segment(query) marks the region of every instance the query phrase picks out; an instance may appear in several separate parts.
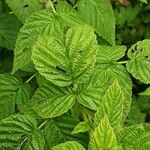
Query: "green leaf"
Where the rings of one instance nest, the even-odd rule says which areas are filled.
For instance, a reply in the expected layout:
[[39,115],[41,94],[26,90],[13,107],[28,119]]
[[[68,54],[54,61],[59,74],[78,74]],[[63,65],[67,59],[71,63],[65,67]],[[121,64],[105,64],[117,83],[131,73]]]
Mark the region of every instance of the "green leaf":
[[27,18],[34,12],[38,10],[42,7],[42,3],[41,5],[40,1],[36,0],[23,0],[25,1],[20,0],[16,0],[14,1],[10,0],[6,0],[6,2],[8,5],[12,10],[21,22],[24,23]]
[[13,94],[18,90],[22,83],[21,78],[15,75],[5,74],[0,74],[0,86],[1,84],[0,89],[0,95],[6,95]]
[[150,84],[150,75],[149,77],[150,71],[150,47],[149,49],[150,45],[150,40],[146,39],[148,40],[144,40],[137,43],[130,48],[128,52],[128,56],[130,59],[127,64],[127,70],[137,79],[138,79],[144,83],[148,84],[149,82]]
[[105,116],[101,121],[101,122],[92,134],[91,133],[89,145],[89,150],[107,150],[105,149],[117,150],[118,148],[116,139],[113,129],[110,124],[108,118]]
[[115,45],[115,18],[113,12],[113,10],[109,1],[110,0],[81,0],[80,2],[79,0],[78,8],[79,12],[82,16],[85,21],[95,29],[97,33],[112,45]]
[[2,146],[7,147],[11,147],[19,145],[21,142],[21,137],[24,135],[32,133],[35,128],[37,127],[37,123],[35,119],[29,116],[25,115],[21,115],[17,114],[18,115],[11,116],[7,118],[0,121],[0,149]]
[[124,104],[124,119],[126,118],[128,113],[130,109],[131,101],[131,95],[132,83],[129,75],[127,71],[124,66],[123,66],[117,62],[116,61],[123,57],[125,53],[126,47],[124,46],[106,46],[102,45],[98,47],[97,58],[96,64],[97,66],[91,77],[84,84],[78,85],[77,92],[77,100],[84,106],[94,110],[98,110],[97,109],[102,101],[102,97],[104,96],[105,92],[112,83],[117,79],[123,91],[125,97]]
[[58,13],[65,23],[66,25],[71,27],[72,26],[78,25],[85,24],[84,20],[83,20],[79,14],[78,14],[76,10],[72,8],[72,6],[67,3],[68,2],[62,1],[60,2],[56,5],[56,9],[57,13]]
[[20,78],[16,76],[12,76],[8,74],[0,74],[0,120],[14,113],[15,101],[15,94],[19,88],[21,84],[21,80]]
[[39,130],[35,130],[28,138],[27,145],[26,143],[25,150],[44,150],[44,148],[45,140],[43,135],[41,131]]
[[15,112],[15,108],[14,110],[15,106],[15,103],[13,99],[14,97],[15,96],[11,94],[9,95],[4,95],[0,96],[0,120],[1,120],[11,115]]
[[20,31],[16,43],[16,45],[14,53],[14,65],[12,73],[23,67],[31,62],[31,53],[32,47],[36,41],[38,36],[43,34],[43,33],[47,34],[46,33],[52,34],[58,32],[60,32],[61,26],[60,28],[59,18],[55,18],[57,17],[51,12],[45,11],[47,10],[43,10],[33,14],[29,17],[24,25]]
[[50,82],[46,81],[39,87],[39,88],[36,92],[32,99],[33,99],[33,104],[31,103],[32,104],[32,108],[36,111],[38,115],[44,118],[53,118],[61,115],[66,112],[72,107],[75,102],[75,95],[72,93],[71,93],[69,88],[62,88],[58,87]]
[[63,27],[68,26],[70,27],[71,26],[77,25],[80,19],[76,19],[78,18],[78,14],[71,9],[70,6],[65,3],[61,2],[63,3],[58,4],[57,10],[58,12],[54,13],[50,11],[43,10],[32,14],[26,21],[24,25],[20,31],[16,44],[14,61],[13,72],[15,72],[19,69],[25,66],[30,63],[31,63],[31,54],[32,48],[36,41],[37,41],[37,37],[44,34],[53,35],[51,34],[57,35],[61,35]]
[[131,149],[138,150],[139,150],[139,146],[141,150],[145,150],[150,148],[150,140],[149,142],[150,134],[149,125],[147,126],[143,126],[143,124],[139,125],[136,125],[124,128],[125,129],[121,131],[118,136],[118,140],[123,146],[125,150]]
[[42,76],[43,76],[48,80],[59,86],[65,86],[76,83],[82,83],[86,81],[94,68],[95,60],[97,49],[96,40],[96,36],[91,28],[85,25],[81,26],[79,26],[70,28],[67,32],[64,39],[62,40],[58,40],[62,38],[60,37],[48,36],[43,36],[39,38],[35,45],[33,49],[32,56],[33,63],[34,63],[36,68]]
[[125,48],[127,47],[122,45],[108,46],[104,45],[100,45],[98,50],[97,57],[97,64],[102,64],[102,65],[106,64],[104,65],[109,65],[114,63],[125,55],[125,52],[127,48]]
[[0,16],[1,23],[0,24],[0,45],[1,47],[5,47],[9,49],[14,49],[15,45],[15,42],[18,34],[21,27],[21,25],[17,18],[12,14],[1,13]]
[[106,85],[108,81],[108,80],[107,76],[101,75],[101,70],[97,69],[96,69],[91,76],[84,84],[78,85],[77,92],[77,99],[81,105],[82,104],[84,106],[89,108],[93,110],[97,110],[97,109],[99,106],[102,100],[102,96],[103,96],[108,87],[104,85]]
[[141,95],[150,96],[150,87],[148,87],[145,91],[140,93],[139,95]]
[[22,84],[22,82],[21,78],[15,75],[5,74],[1,74],[0,77],[0,105],[1,103],[0,108],[1,111],[0,115],[0,119],[2,119],[9,116],[9,115],[13,114],[14,110],[14,108],[15,104],[22,105],[26,103],[29,99],[30,93],[30,88],[29,84]]
[[25,105],[28,101],[30,99],[31,89],[30,85],[27,83],[25,83],[21,85],[15,95],[15,99],[16,103],[20,106]]
[[99,46],[96,65],[97,63],[97,69],[98,69],[100,73],[99,78],[103,78],[101,79],[106,81],[100,81],[104,83],[105,83],[102,88],[107,90],[110,85],[116,80],[118,80],[119,83],[123,92],[125,98],[124,103],[124,119],[126,118],[130,110],[130,108],[132,97],[131,98],[132,92],[132,83],[129,75],[125,67],[118,62],[115,62],[124,56],[126,48],[123,46],[105,46],[101,45],[103,46]]
[[108,116],[110,123],[112,127],[117,126],[123,123],[123,118],[124,100],[123,91],[122,91],[120,86],[118,82],[119,81],[115,81],[108,89],[105,94],[103,98],[102,104],[100,106],[95,115],[95,117],[94,122],[97,127],[103,117],[106,115]]
[[69,149],[74,150],[85,150],[85,148],[81,145],[75,141],[67,141],[67,142],[57,145],[51,149],[54,150],[71,150]]
[[65,114],[57,118],[55,118],[50,120],[46,123],[44,131],[46,139],[48,146],[47,150],[48,148],[49,150],[51,146],[52,147],[63,142],[65,142],[69,140],[74,140],[80,143],[85,146],[87,146],[88,138],[88,134],[83,133],[75,134],[73,136],[72,132],[75,127],[79,122],[78,119],[68,114]]
[[[132,106],[131,104],[131,109],[126,120],[125,124],[132,125],[140,124],[145,122],[146,116],[146,114],[140,111],[142,110],[139,110],[143,108],[138,107],[137,102],[138,104],[137,100],[138,101],[137,99],[134,103],[134,100]],[[145,105],[147,104],[145,103],[144,103]],[[142,102],[143,104],[143,101]]]
[[83,121],[85,122],[81,122],[77,125],[76,126],[72,132],[72,134],[77,134],[77,133],[89,131],[90,127],[90,122],[88,121]]

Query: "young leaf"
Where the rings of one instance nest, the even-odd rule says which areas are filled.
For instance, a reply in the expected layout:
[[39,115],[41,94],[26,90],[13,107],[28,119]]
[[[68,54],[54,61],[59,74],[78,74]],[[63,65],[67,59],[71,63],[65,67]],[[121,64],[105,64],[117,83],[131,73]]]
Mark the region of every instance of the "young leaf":
[[109,1],[110,0],[81,0],[80,2],[79,0],[78,7],[79,13],[80,13],[85,21],[95,29],[98,34],[111,44],[114,45],[115,45],[115,19],[111,5]]
[[15,42],[18,34],[21,27],[21,25],[17,18],[12,14],[0,13],[0,21],[1,19],[0,28],[0,45],[1,47],[5,47],[9,49],[13,50],[15,46]]
[[32,133],[37,126],[37,123],[35,119],[29,116],[25,115],[21,115],[17,114],[18,115],[11,116],[7,118],[2,120],[1,122],[0,120],[0,149],[3,145],[3,147],[11,147],[19,145],[22,136],[28,134]]
[[150,40],[146,39],[148,40],[144,40],[137,43],[130,48],[128,52],[128,56],[130,59],[127,64],[127,69],[134,77],[147,84],[150,83],[150,75],[149,77],[150,71],[150,47],[149,49],[150,45]]
[[89,131],[90,127],[90,122],[88,121],[83,121],[85,122],[81,122],[77,125],[76,126],[72,132],[72,134],[77,134],[77,133]]
[[67,142],[57,145],[51,149],[54,150],[71,150],[69,149],[74,150],[85,150],[85,148],[80,144],[75,141],[67,141]]
[[40,130],[35,130],[28,138],[27,145],[26,143],[25,150],[44,150],[44,148],[45,140],[43,135]]
[[123,119],[124,100],[123,91],[122,91],[120,86],[118,82],[116,80],[109,88],[106,92],[103,98],[102,104],[101,104],[99,109],[97,111],[95,115],[95,119],[94,122],[96,126],[100,123],[101,120],[106,114],[108,117],[112,127],[116,126],[122,123]]
[[64,88],[61,88],[55,85],[48,81],[45,81],[39,88],[34,95],[32,99],[32,108],[36,111],[38,115],[44,118],[53,118],[61,115],[66,112],[72,107],[75,102],[75,95],[72,93],[71,93],[69,88],[68,87]]
[[105,116],[101,121],[100,123],[93,133],[91,134],[90,139],[89,146],[89,150],[107,150],[105,149],[117,150],[118,148],[116,139],[113,129],[110,124],[108,118]]
[[8,5],[12,10],[21,22],[24,23],[26,19],[27,18],[34,12],[38,10],[42,7],[42,3],[41,5],[40,1],[36,0],[23,0],[25,1],[20,0],[16,0],[14,1],[10,0],[6,0],[6,1]]
[[96,40],[96,36],[91,28],[85,25],[86,26],[81,26],[73,27],[69,29],[64,37],[66,37],[62,40],[61,41],[61,37],[47,36],[43,36],[39,38],[35,45],[33,49],[32,56],[33,63],[34,63],[36,68],[42,76],[43,76],[48,80],[59,86],[65,86],[76,83],[82,83],[86,81],[91,73],[94,67],[95,60],[97,49]]

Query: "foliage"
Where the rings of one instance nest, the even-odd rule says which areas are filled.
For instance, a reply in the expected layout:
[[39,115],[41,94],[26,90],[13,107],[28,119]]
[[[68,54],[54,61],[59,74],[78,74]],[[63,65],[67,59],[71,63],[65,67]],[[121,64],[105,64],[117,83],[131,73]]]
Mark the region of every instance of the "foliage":
[[0,150],[86,150],[84,149],[93,150],[146,150],[150,149],[150,126],[148,122],[150,121],[150,26],[150,4],[148,0],[137,0],[133,1],[127,0],[122,1],[118,0],[23,0],[1,0],[0,3],[0,91]]

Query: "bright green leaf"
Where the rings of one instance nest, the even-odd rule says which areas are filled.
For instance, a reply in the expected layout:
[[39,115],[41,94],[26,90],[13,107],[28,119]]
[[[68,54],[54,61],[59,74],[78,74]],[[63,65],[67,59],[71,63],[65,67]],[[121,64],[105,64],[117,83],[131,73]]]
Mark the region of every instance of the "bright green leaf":
[[107,150],[105,149],[117,150],[118,148],[116,138],[112,127],[111,126],[107,117],[104,117],[101,121],[100,123],[93,133],[91,134],[90,139],[89,146],[89,150]]
[[122,91],[120,86],[118,82],[116,80],[108,89],[105,94],[103,98],[102,104],[100,106],[95,115],[95,120],[94,120],[96,127],[100,122],[101,120],[106,114],[108,117],[112,127],[116,126],[122,123],[123,119],[124,100],[123,91]]
[[150,87],[148,87],[145,91],[140,93],[139,95],[141,95],[150,96]]
[[43,76],[48,80],[59,86],[64,86],[76,83],[82,83],[86,81],[94,68],[95,59],[97,50],[96,40],[96,36],[91,28],[87,26],[78,26],[69,29],[64,37],[66,37],[62,40],[61,41],[61,37],[47,36],[43,36],[39,38],[35,45],[33,49],[32,56],[33,63],[34,63],[36,68],[42,76]]
[[57,145],[50,150],[85,150],[85,148],[81,145],[75,141],[67,141],[67,142]]
[[132,97],[131,98],[132,93],[131,91],[132,87],[132,83],[129,75],[126,69],[123,65],[120,64],[120,62],[115,62],[124,56],[126,48],[123,46],[116,46],[112,47],[108,46],[102,46],[104,45],[100,46],[99,46],[97,58],[97,62],[96,62],[98,70],[99,70],[100,74],[101,77],[103,81],[100,81],[104,83],[105,83],[102,88],[107,90],[110,85],[117,79],[122,89],[125,98],[124,103],[124,119],[126,118],[130,110],[130,108]]
[[76,134],[77,133],[89,131],[90,127],[90,122],[88,121],[83,121],[85,122],[81,122],[77,125],[76,126],[72,132],[72,134]]
[[16,44],[14,61],[13,72],[15,72],[19,69],[25,66],[30,63],[31,63],[31,54],[32,48],[35,43],[37,40],[38,36],[45,34],[52,35],[52,34],[57,35],[61,35],[63,27],[67,26],[68,27],[76,25],[80,22],[81,19],[78,18],[78,14],[72,9],[70,7],[67,3],[63,2],[59,4],[58,5],[57,9],[58,13],[52,13],[54,12],[44,10],[34,13],[28,18],[23,27],[20,31]]

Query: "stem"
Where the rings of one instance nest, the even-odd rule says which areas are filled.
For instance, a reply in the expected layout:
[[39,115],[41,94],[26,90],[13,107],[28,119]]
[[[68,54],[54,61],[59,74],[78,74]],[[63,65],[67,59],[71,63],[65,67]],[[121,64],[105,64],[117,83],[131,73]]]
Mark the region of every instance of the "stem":
[[56,11],[53,5],[53,2],[50,0],[48,0],[46,3],[46,9],[52,8],[50,9],[52,9],[55,14],[56,12]]
[[47,120],[46,120],[37,128],[40,129],[47,123]]
[[119,64],[125,64],[129,61],[122,61],[120,62],[116,62]]
[[23,144],[24,144],[24,143],[28,138],[27,136],[21,143],[19,147],[19,149],[21,149]]
[[27,83],[31,81],[36,75],[37,73],[33,74],[26,82]]

